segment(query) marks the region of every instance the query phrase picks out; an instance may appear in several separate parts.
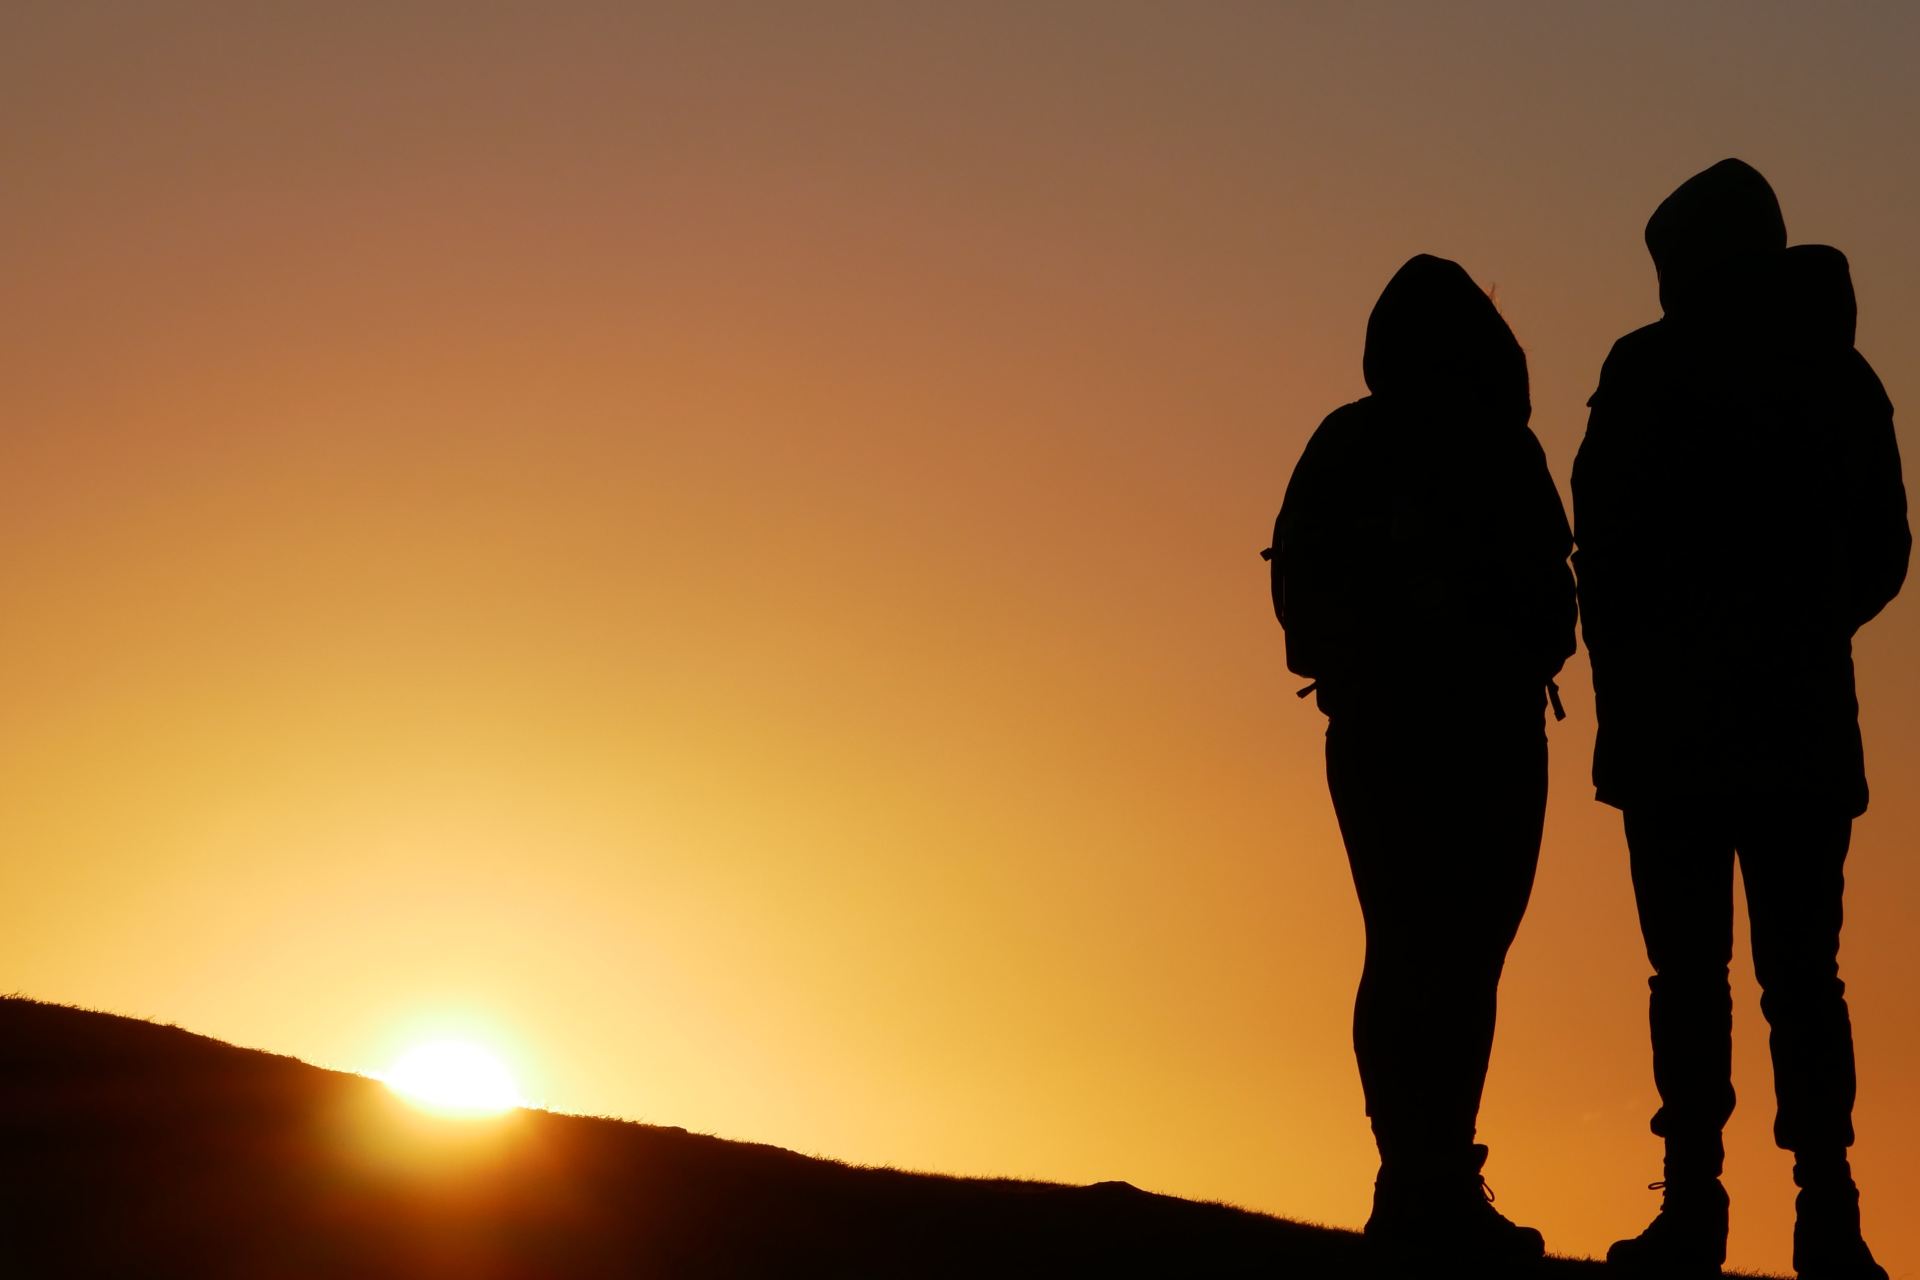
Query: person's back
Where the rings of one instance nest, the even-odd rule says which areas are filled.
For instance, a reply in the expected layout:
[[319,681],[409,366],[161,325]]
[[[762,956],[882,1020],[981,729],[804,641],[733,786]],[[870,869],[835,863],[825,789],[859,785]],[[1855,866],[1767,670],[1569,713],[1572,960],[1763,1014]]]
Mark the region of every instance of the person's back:
[[[1617,805],[1715,797],[1730,804],[1789,795],[1860,814],[1867,804],[1850,657],[1851,635],[1898,592],[1909,544],[1890,404],[1870,367],[1853,348],[1853,297],[1844,256],[1820,245],[1785,249],[1781,240],[1688,270],[1687,251],[1711,258],[1681,233],[1661,266],[1666,317],[1617,343],[1603,370],[1573,481],[1583,629],[1593,662],[1600,727],[1593,775],[1601,800]],[[1684,216],[1764,222],[1737,198]]]
[[1425,256],[1414,258],[1389,284],[1369,321],[1363,370],[1371,395],[1330,414],[1313,436],[1290,481],[1275,533],[1275,606],[1287,631],[1289,669],[1317,681],[1320,705],[1331,715],[1385,715],[1412,729],[1420,718],[1473,708],[1539,714],[1544,688],[1572,650],[1573,602],[1566,557],[1571,533],[1541,450],[1530,428],[1524,356],[1490,302],[1455,264]]
[[1867,798],[1850,639],[1900,589],[1911,544],[1890,404],[1872,370],[1853,348],[1854,301],[1844,256],[1820,245],[1787,249],[1784,221],[1766,179],[1739,161],[1724,161],[1681,185],[1647,224],[1665,317],[1619,341],[1605,364],[1574,473],[1575,563],[1599,720],[1593,775],[1599,800],[1622,808],[1638,911],[1651,965],[1650,1018],[1660,1108],[1651,1126],[1667,1145],[1663,1210],[1643,1234],[1615,1244],[1608,1261],[1640,1274],[1715,1274],[1724,1257],[1727,1222],[1721,1131],[1735,1104],[1730,1078],[1732,873],[1740,861],[1776,1076],[1776,1142],[1795,1153],[1799,1198],[1794,1263],[1804,1276],[1885,1280],[1859,1235],[1858,1202],[1848,1163],[1854,1084],[1850,1022],[1837,967],[1844,857]]
[[1381,1162],[1365,1239],[1391,1263],[1430,1258],[1483,1275],[1541,1255],[1542,1236],[1495,1213],[1484,1193],[1476,1123],[1494,1032],[1499,974],[1526,907],[1538,858],[1547,788],[1546,687],[1574,646],[1569,528],[1542,453],[1530,430],[1525,355],[1490,299],[1457,264],[1424,255],[1407,262],[1382,294],[1368,325],[1364,371],[1371,396],[1333,412],[1314,434],[1291,478],[1275,531],[1273,586],[1291,669],[1316,681],[1327,727],[1327,779],[1366,926],[1366,958],[1354,1013],[1354,1048]]

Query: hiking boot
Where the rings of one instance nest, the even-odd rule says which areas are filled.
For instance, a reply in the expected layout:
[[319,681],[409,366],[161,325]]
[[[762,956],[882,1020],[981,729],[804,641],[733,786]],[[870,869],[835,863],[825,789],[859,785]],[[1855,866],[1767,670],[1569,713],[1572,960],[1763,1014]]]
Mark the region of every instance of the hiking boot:
[[1801,1189],[1797,1198],[1792,1261],[1800,1280],[1888,1280],[1888,1272],[1876,1262],[1862,1236],[1857,1191],[1849,1176],[1843,1185],[1817,1184]]
[[1369,1251],[1382,1270],[1408,1269],[1421,1273],[1499,1275],[1523,1270],[1544,1257],[1544,1242],[1540,1231],[1513,1223],[1494,1208],[1492,1194],[1481,1175],[1488,1152],[1484,1145],[1473,1145],[1458,1158],[1446,1161],[1384,1164],[1377,1180],[1373,1211],[1363,1231]]
[[1718,1276],[1725,1261],[1730,1200],[1718,1178],[1690,1178],[1650,1184],[1650,1189],[1663,1189],[1663,1204],[1653,1222],[1636,1237],[1615,1242],[1607,1252],[1608,1267],[1629,1275],[1675,1280]]

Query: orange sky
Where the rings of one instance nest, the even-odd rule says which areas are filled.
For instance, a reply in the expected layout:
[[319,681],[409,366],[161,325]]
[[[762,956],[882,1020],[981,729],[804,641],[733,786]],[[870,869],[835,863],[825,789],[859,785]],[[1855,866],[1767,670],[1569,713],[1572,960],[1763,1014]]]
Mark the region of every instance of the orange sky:
[[[1532,356],[1537,431],[1564,486],[1607,345],[1658,312],[1640,227],[1678,180],[1731,153],[1773,179],[1795,240],[1831,240],[1854,260],[1864,349],[1908,419],[1920,400],[1920,176],[1909,161],[1920,23],[1911,6],[1478,6],[1063,3],[110,5],[30,1],[0,14],[0,298],[0,988],[148,1016],[332,1065],[377,1068],[424,1030],[457,1026],[498,1040],[535,1098],[869,1162],[1138,1185],[1354,1226],[1365,1216],[1373,1158],[1347,1039],[1360,924],[1320,773],[1322,718],[1292,696],[1256,555],[1307,432],[1358,393],[1363,318],[1391,271],[1417,250],[1452,256],[1489,285]],[[1502,1209],[1578,1253],[1640,1228],[1655,1204],[1643,977],[1617,815],[1590,800],[1591,696],[1574,660],[1538,891],[1511,961],[1483,1128]],[[1856,829],[1845,956],[1862,1062],[1860,1169],[1870,1237],[1895,1275],[1920,1271],[1920,1111],[1908,1065],[1920,1048],[1918,607],[1903,598],[1857,644],[1874,807]],[[1772,1150],[1763,1026],[1746,976],[1738,989],[1733,1263],[1784,1269],[1791,1209],[1787,1156]]]

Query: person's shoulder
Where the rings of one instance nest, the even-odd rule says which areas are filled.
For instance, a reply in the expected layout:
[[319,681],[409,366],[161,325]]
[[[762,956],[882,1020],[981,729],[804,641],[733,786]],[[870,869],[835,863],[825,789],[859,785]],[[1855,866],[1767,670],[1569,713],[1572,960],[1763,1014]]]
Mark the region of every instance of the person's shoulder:
[[1668,367],[1672,350],[1672,328],[1666,320],[1662,319],[1636,329],[1616,340],[1602,366],[1597,388],[1587,404],[1591,407],[1604,398],[1614,396],[1659,377]]
[[1894,412],[1894,407],[1882,381],[1866,357],[1856,349],[1849,347],[1844,353],[1839,363],[1839,372],[1845,388],[1858,413],[1873,417],[1890,418]]
[[1337,407],[1324,418],[1316,433],[1340,434],[1348,432],[1365,430],[1377,416],[1378,407],[1374,397],[1370,395]]
[[1646,358],[1666,351],[1671,343],[1672,327],[1668,321],[1662,318],[1625,334],[1612,345],[1607,362],[1621,361],[1626,362]]
[[1522,422],[1514,425],[1501,436],[1510,451],[1529,466],[1537,465],[1543,468],[1547,465],[1544,448],[1537,434],[1528,423]]
[[1283,507],[1297,514],[1302,505],[1317,505],[1350,484],[1354,458],[1363,452],[1375,413],[1369,397],[1339,407],[1327,415],[1309,437],[1289,480]]
[[1342,452],[1363,440],[1372,430],[1378,415],[1374,397],[1368,396],[1338,407],[1326,416],[1310,436],[1306,448],[1307,454],[1322,454]]

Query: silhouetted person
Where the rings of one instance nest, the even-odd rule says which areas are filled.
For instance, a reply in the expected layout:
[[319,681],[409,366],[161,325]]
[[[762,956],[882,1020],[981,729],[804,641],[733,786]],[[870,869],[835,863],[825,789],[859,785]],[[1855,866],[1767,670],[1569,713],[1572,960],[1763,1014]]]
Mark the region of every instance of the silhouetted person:
[[1656,210],[1646,229],[1665,317],[1617,342],[1603,369],[1573,479],[1580,604],[1595,682],[1599,731],[1593,771],[1599,800],[1622,808],[1640,920],[1652,968],[1650,1020],[1659,1109],[1651,1126],[1665,1141],[1664,1207],[1647,1231],[1612,1248],[1610,1262],[1653,1274],[1715,1274],[1725,1257],[1728,1200],[1722,1185],[1722,1130],[1736,1102],[1730,1082],[1732,875],[1737,856],[1748,896],[1754,963],[1771,1032],[1779,1146],[1794,1152],[1798,1196],[1793,1262],[1802,1277],[1885,1280],[1860,1236],[1857,1196],[1848,1163],[1855,1082],[1850,1023],[1837,961],[1850,824],[1868,805],[1851,662],[1851,636],[1899,591],[1911,543],[1890,402],[1867,362],[1853,349],[1854,303],[1845,257],[1826,246],[1788,247],[1778,202],[1761,174],[1729,159],[1688,180]]
[[1532,892],[1548,785],[1544,711],[1550,681],[1574,647],[1574,596],[1566,513],[1531,430],[1526,356],[1490,299],[1456,263],[1424,255],[1411,259],[1387,285],[1369,320],[1363,368],[1370,395],[1331,413],[1312,436],[1290,480],[1275,532],[1272,585],[1292,671],[1311,678],[1328,721],[1328,783],[1365,921],[1366,952],[1354,1015],[1354,1047],[1381,1164],[1366,1238],[1387,1259],[1498,1266],[1541,1256],[1542,1235],[1495,1212],[1480,1174],[1488,1152],[1474,1138],[1493,1037],[1499,976]]

